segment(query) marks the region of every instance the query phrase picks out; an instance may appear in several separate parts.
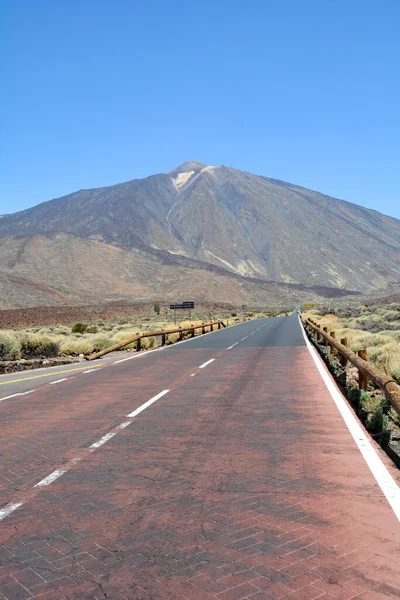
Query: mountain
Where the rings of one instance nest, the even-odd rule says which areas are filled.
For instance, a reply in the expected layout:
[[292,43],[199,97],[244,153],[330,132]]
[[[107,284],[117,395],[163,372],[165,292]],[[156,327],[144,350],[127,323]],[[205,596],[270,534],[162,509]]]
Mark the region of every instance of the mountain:
[[30,305],[48,303],[94,302],[136,297],[179,297],[183,294],[223,301],[237,301],[262,302],[279,296],[293,298],[342,295],[348,291],[369,292],[398,289],[400,278],[400,221],[368,209],[284,182],[222,166],[208,166],[192,160],[167,173],[102,188],[82,190],[0,219],[0,305]]

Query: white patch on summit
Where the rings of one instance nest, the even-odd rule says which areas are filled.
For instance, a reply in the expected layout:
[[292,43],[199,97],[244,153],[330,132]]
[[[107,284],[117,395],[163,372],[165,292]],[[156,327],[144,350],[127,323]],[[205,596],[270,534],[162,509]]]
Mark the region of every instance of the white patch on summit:
[[213,171],[217,169],[219,167],[213,166],[208,166],[204,167],[201,171],[201,173],[209,171]]
[[192,171],[177,173],[176,177],[172,177],[172,179],[174,186],[178,189],[179,189],[185,185],[186,183],[194,173],[196,171],[190,170]]

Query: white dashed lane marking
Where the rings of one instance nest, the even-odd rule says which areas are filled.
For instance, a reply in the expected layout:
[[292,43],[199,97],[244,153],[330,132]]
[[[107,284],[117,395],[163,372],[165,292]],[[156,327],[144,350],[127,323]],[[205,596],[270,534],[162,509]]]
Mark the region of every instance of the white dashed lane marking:
[[94,449],[98,448],[114,437],[116,434],[116,432],[111,432],[106,434],[96,442],[92,444],[89,448],[93,448]]
[[129,414],[127,416],[131,418],[135,417],[139,414],[149,406],[155,402],[163,396],[169,392],[169,390],[164,390],[152,398],[135,410]]
[[[67,472],[82,460],[80,457],[74,457],[62,466],[55,470],[37,483],[33,487],[25,496],[25,500],[11,502],[2,509],[0,509],[0,521],[22,506],[28,500],[32,499],[39,492],[41,488],[49,485]],[[89,452],[93,452],[118,434],[117,432],[129,426],[133,421],[135,417],[159,399],[169,392],[169,390],[164,390],[127,415],[130,420],[125,421],[103,436],[96,442],[89,446]]]
[[215,361],[215,359],[211,359],[209,360],[200,366],[199,365],[199,369],[203,369],[204,368],[211,363]]
[[17,393],[1,398],[0,401],[1,402],[5,400],[11,399],[16,397],[28,395],[35,392],[37,390],[28,390],[30,391]]
[[49,385],[52,385],[60,383],[65,381],[69,378],[64,378],[57,380],[49,383]]

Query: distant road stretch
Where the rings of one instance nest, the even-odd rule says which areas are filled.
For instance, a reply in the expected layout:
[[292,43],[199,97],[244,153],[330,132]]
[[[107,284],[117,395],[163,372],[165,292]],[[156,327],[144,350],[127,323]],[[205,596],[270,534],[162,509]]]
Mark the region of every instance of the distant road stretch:
[[400,496],[398,471],[364,431],[304,335],[297,316],[254,320],[154,351],[110,357],[96,362],[0,376],[0,599],[108,600],[268,600],[275,599],[376,600],[400,598]]

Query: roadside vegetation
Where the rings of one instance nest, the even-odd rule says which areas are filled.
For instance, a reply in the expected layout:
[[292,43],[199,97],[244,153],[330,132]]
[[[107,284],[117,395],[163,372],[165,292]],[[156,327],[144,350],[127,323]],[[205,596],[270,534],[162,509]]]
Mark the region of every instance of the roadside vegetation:
[[[187,321],[187,312],[179,312],[177,316],[185,317],[174,326],[172,311],[161,311],[159,303],[154,304],[154,315],[144,314],[131,319],[126,318],[107,321],[96,321],[88,323],[78,322],[70,326],[62,325],[49,325],[0,331],[0,360],[16,361],[21,359],[71,357],[86,356],[94,352],[100,351],[140,333],[158,330],[171,330],[178,326],[187,327],[221,319],[230,325],[236,324],[242,320],[242,314],[241,310],[226,311],[192,312],[193,319]],[[264,311],[251,311],[246,313],[246,319],[252,319],[273,316],[281,312],[278,308]],[[141,348],[148,349],[156,348],[160,343],[160,336],[141,339]],[[179,337],[178,332],[168,336],[168,343],[175,343]],[[135,343],[123,348],[124,351],[135,349]]]
[[354,352],[365,348],[370,362],[400,383],[400,303],[395,302],[387,305],[368,305],[335,308],[331,307],[322,308],[317,311],[308,311],[305,315],[319,322],[322,326],[335,331],[337,339],[347,337],[348,345]]
[[[336,339],[347,338],[347,346],[355,352],[366,348],[368,361],[400,384],[400,302],[393,302],[386,304],[370,304],[348,307],[324,307],[304,313],[305,317],[311,318],[330,331],[335,331]],[[381,390],[377,389],[370,383],[368,391],[362,391],[358,388],[357,369],[350,364],[344,369],[335,355],[320,343],[319,348],[330,371],[344,387],[348,399],[372,436],[389,452],[394,460],[400,465],[400,416],[394,409]]]

